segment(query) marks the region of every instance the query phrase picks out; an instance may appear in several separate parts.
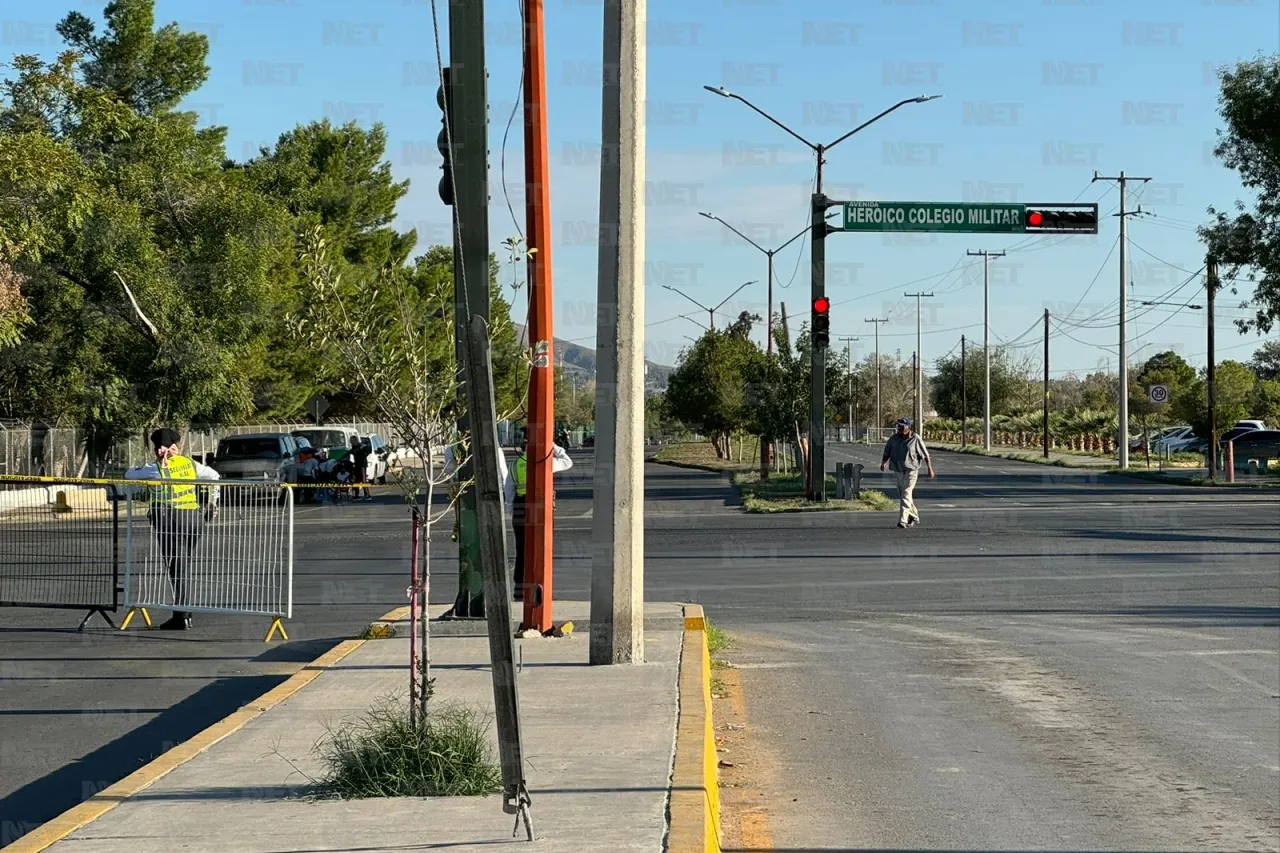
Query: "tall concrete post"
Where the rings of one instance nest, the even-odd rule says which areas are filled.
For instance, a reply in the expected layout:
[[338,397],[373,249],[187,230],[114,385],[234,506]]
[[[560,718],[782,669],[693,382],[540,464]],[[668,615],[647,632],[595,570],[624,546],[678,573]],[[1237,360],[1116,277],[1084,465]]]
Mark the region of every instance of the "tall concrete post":
[[643,662],[643,563],[644,559],[643,500],[644,351],[645,129],[645,60],[646,0],[604,0],[602,129],[599,234],[595,476],[593,486],[593,548],[589,661],[593,665]]

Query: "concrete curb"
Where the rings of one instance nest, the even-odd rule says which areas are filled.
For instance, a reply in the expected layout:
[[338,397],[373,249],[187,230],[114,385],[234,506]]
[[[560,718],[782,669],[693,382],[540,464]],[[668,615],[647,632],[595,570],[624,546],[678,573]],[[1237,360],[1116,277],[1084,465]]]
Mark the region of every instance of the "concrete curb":
[[720,853],[720,803],[711,700],[711,664],[703,608],[698,605],[685,605],[685,621],[678,678],[679,709],[669,809],[668,853]]
[[302,668],[276,687],[186,741],[171,749],[129,775],[6,846],[0,849],[4,853],[39,853],[79,829],[91,823],[114,808],[147,788],[166,775],[237,731],[248,723],[295,694],[326,670],[332,667],[368,641],[356,639],[344,641]]

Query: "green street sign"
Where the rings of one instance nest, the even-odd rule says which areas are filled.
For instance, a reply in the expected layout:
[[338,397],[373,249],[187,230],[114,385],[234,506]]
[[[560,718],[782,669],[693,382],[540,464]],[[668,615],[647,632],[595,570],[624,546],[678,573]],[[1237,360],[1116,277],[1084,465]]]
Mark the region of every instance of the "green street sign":
[[1026,206],[1022,204],[931,202],[866,202],[844,202],[843,230],[847,232],[886,232],[901,231],[967,233],[1026,233]]

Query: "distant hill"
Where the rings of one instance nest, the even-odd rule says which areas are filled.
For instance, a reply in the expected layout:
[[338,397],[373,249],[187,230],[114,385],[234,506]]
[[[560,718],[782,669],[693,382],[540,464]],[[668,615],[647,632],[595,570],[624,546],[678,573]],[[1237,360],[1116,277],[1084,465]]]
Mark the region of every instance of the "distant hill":
[[[556,359],[566,372],[594,380],[596,373],[596,357],[595,350],[556,337],[555,343]],[[670,376],[674,371],[674,367],[659,364],[646,360],[646,390],[652,392],[665,390]],[[520,324],[514,324],[520,346],[528,346],[525,327]]]

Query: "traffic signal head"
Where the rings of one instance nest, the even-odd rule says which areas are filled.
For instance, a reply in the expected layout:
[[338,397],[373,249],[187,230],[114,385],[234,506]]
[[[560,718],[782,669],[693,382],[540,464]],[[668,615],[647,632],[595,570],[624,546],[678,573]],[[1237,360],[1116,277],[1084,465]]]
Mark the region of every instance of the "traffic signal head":
[[1054,206],[1028,206],[1025,219],[1025,231],[1029,233],[1083,233],[1096,234],[1098,230],[1098,217],[1096,204],[1076,207]]
[[437,102],[442,112],[442,127],[437,139],[438,149],[443,159],[442,168],[443,175],[439,184],[439,194],[443,203],[448,206],[454,206],[453,189],[453,162],[451,141],[456,127],[453,120],[453,93],[451,85],[451,69],[445,66],[442,70],[443,85],[437,89]]
[[812,307],[812,334],[814,347],[818,349],[825,349],[829,347],[830,335],[830,300],[824,296],[813,299]]

